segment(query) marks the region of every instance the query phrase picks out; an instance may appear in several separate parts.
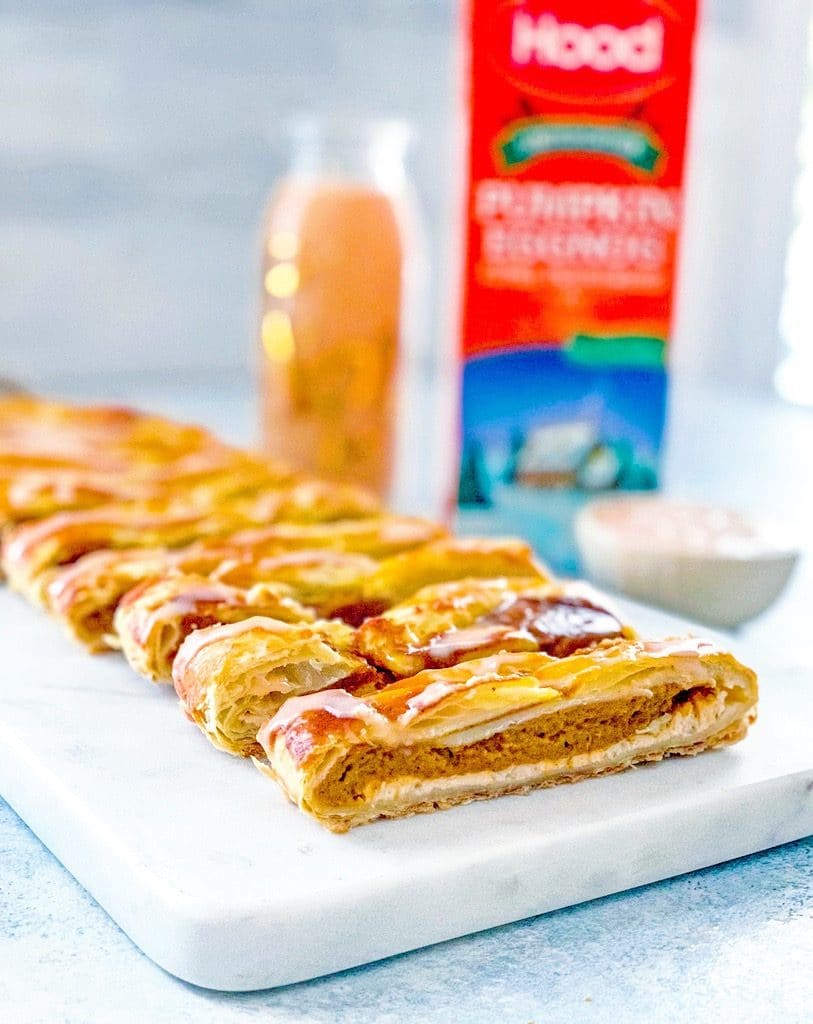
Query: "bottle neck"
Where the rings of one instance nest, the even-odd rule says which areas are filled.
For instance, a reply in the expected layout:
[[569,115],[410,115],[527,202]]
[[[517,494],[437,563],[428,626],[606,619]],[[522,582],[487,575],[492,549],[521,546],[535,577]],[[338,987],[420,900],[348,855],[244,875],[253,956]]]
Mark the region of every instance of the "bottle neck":
[[404,159],[409,139],[409,131],[406,125],[396,122],[357,122],[347,123],[306,121],[295,124],[290,132],[290,154],[289,173],[296,178],[329,178],[350,183],[366,184],[386,192],[400,190],[406,181]]

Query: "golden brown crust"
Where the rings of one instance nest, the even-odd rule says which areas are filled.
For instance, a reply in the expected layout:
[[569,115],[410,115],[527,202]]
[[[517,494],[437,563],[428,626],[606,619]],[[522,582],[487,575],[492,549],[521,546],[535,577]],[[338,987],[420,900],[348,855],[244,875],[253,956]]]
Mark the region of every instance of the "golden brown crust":
[[120,647],[113,625],[115,611],[123,596],[145,580],[173,572],[206,575],[222,564],[223,553],[214,549],[210,551],[188,548],[172,551],[165,548],[137,548],[121,550],[101,550],[88,554],[69,565],[41,574],[39,578],[43,587],[43,603],[52,616],[62,624],[68,634],[93,653]]
[[243,555],[236,548],[236,557],[226,558],[211,575],[214,579],[242,588],[248,588],[259,583],[272,581],[287,584],[301,603],[313,608],[319,617],[330,617],[343,608],[358,601],[365,581],[376,572],[378,563],[367,555],[327,549],[295,550],[258,558],[251,554]]
[[379,601],[389,607],[433,584],[462,579],[521,578],[542,582],[551,579],[550,571],[536,558],[530,545],[515,538],[466,538],[446,537],[425,545],[415,551],[397,554],[381,562],[377,571],[365,584],[364,598],[370,602]]
[[59,511],[70,511],[91,508],[101,504],[118,501],[147,500],[153,493],[153,487],[143,480],[70,467],[53,467],[36,469],[0,468],[0,523],[13,524],[31,519],[40,519]]
[[20,520],[116,500],[146,500],[171,496],[228,497],[294,481],[294,473],[276,462],[223,444],[203,429],[128,409],[111,407],[76,407],[20,395],[0,398],[0,513],[5,510],[9,519]]
[[283,583],[264,582],[247,589],[240,589],[200,576],[178,574],[144,581],[126,594],[119,604],[114,619],[114,629],[125,657],[137,673],[155,682],[168,683],[172,682],[172,664],[183,641],[194,631],[214,625],[232,623],[259,616],[293,623],[312,621],[315,617],[313,611],[296,601],[293,589]]
[[466,579],[424,587],[409,600],[361,624],[357,639],[357,651],[374,663],[399,676],[411,675],[429,667],[439,668],[505,651],[543,651],[560,657],[616,636],[634,637],[632,629],[621,621],[606,597],[581,583],[540,583],[534,579]]
[[291,693],[301,694],[340,684],[356,692],[365,692],[379,683],[379,674],[352,652],[353,629],[335,619],[294,625],[267,618],[252,618],[241,623],[204,628],[190,635],[181,646],[173,666],[173,681],[185,712],[215,746],[230,753],[242,756],[261,753],[255,737],[260,724],[276,711]]
[[126,409],[73,407],[28,396],[11,396],[0,399],[0,526],[36,519],[45,520],[10,530],[4,549],[4,565],[12,585],[38,599],[41,587],[34,581],[41,572],[76,559],[87,552],[107,547],[156,546],[176,547],[203,538],[284,521],[313,523],[378,515],[380,509],[374,497],[356,488],[327,484],[297,475],[275,462],[222,444],[204,430]]
[[97,406],[81,407],[45,400],[29,395],[13,395],[0,398],[0,468],[73,467],[97,472],[124,473],[139,467],[147,470],[204,448],[225,448],[204,429],[126,408]]
[[[276,522],[269,526],[240,529],[228,536],[228,545],[256,557],[292,550],[321,548],[363,554],[378,559],[397,553],[415,549],[446,534],[446,529],[439,524],[422,518],[392,515],[381,515],[362,518],[350,518],[320,522]],[[223,544],[222,537],[200,541],[200,547],[215,547]]]
[[355,488],[309,481],[302,481],[248,497],[236,498],[202,506],[173,499],[111,504],[85,511],[59,513],[44,520],[25,524],[8,531],[3,542],[3,566],[11,586],[36,600],[41,592],[36,578],[46,570],[71,562],[88,553],[101,549],[162,546],[170,548],[181,547],[201,538],[217,538],[245,528],[289,520],[304,523],[321,523],[375,513],[376,503],[371,497]]
[[110,503],[158,500],[182,500],[194,506],[202,506],[215,501],[246,496],[294,482],[293,474],[276,466],[228,449],[221,451],[206,450],[151,469],[148,473],[136,470],[118,473],[71,467],[20,468],[0,467],[0,515],[8,524],[43,518],[61,511],[76,511]]
[[[423,669],[426,656],[408,649],[408,640],[399,643],[392,635],[376,627],[382,620],[368,620],[374,629],[372,634],[366,634],[366,623],[354,634],[351,630],[341,634],[344,638],[344,650],[360,656],[356,662],[356,672],[363,666],[378,676],[395,677],[413,675],[413,664]],[[209,648],[214,649],[224,671],[209,680],[209,699],[224,706],[230,697],[222,689],[233,685],[231,670],[234,661],[239,677],[252,671],[255,648],[259,643],[259,661],[265,658],[260,641],[262,631],[259,626],[249,631],[228,631],[224,638],[214,630],[210,634]],[[560,594],[561,589],[525,581],[477,581],[469,580],[450,585],[453,593],[447,602],[453,609],[460,601],[460,595],[477,591],[480,606],[485,599],[489,608],[497,605],[508,595],[528,599],[528,594],[522,587],[529,588],[531,596],[541,585],[546,596],[552,593]],[[243,699],[244,709],[253,713],[252,722],[259,717],[259,707],[266,707],[268,694],[255,687]],[[287,678],[285,665],[275,668],[275,680],[283,679],[288,695],[298,695],[315,689],[309,679],[305,691],[296,678]],[[332,642],[325,635],[323,624],[315,623],[309,633],[319,641]],[[176,684],[185,687],[183,658],[174,669]],[[425,619],[426,638],[430,637],[431,627],[437,624],[436,610]],[[120,612],[117,618],[120,636],[126,647],[124,620]],[[480,651],[470,650],[461,652],[459,660],[476,657]],[[173,611],[173,637],[178,633],[178,613]],[[519,649],[538,650],[540,644],[520,645]],[[446,591],[441,587],[425,588],[432,594]],[[393,696],[399,692],[397,687],[389,687],[388,692]],[[271,627],[275,645],[278,635],[275,627]],[[167,615],[159,610],[160,621],[165,622]],[[364,635],[377,642],[363,643]],[[499,648],[506,646],[492,641],[490,645]],[[303,595],[294,588],[295,596],[301,600]],[[338,685],[332,677],[328,685]],[[323,655],[327,653],[323,644],[320,648]]]
[[86,509],[110,501],[150,499],[160,492],[160,482],[151,478],[172,472],[171,467],[190,457],[199,458],[205,453],[228,451],[206,431],[126,409],[96,407],[82,408],[47,402],[29,395],[0,398],[0,525],[4,526],[70,509]]
[[222,444],[203,430],[127,410],[72,408],[27,397],[8,400],[0,411],[0,523],[11,524],[64,511],[86,509],[113,502],[179,498],[195,504],[252,494],[296,480],[293,472],[275,462]]
[[126,592],[147,578],[175,572],[209,575],[234,585],[248,586],[265,581],[280,581],[295,585],[302,603],[315,606],[319,615],[333,615],[340,606],[356,605],[365,580],[379,565],[364,552],[389,554],[400,545],[410,550],[443,532],[441,527],[426,520],[409,517],[386,516],[377,518],[316,523],[279,523],[198,541],[188,546],[172,550],[168,548],[103,549],[88,554],[67,565],[40,572],[26,587],[29,598],[44,605],[64,626],[69,634],[93,652],[119,646],[111,627],[116,606]]
[[[296,599],[323,617],[340,617],[354,626],[387,609],[395,595],[440,578],[455,578],[461,569],[474,576],[487,576],[495,567],[525,573],[541,572],[527,545],[513,541],[479,541],[448,539],[434,541],[378,562],[367,555],[346,549],[356,543],[375,548],[374,537],[389,547],[399,533],[406,544],[436,530],[424,521],[394,518],[381,520],[344,521],[332,524],[279,524],[266,528],[229,535],[178,549],[154,548],[95,551],[69,565],[40,574],[38,581],[44,595],[43,603],[74,638],[94,652],[119,646],[111,625],[117,603],[127,591],[145,579],[178,572],[207,576],[244,589],[262,582],[280,582],[292,586]],[[336,546],[311,548],[301,546],[314,541]]]
[[[124,594],[143,580],[172,572],[181,572],[212,576],[242,587],[266,580],[292,583],[296,575],[303,586],[300,601],[316,606],[319,615],[335,614],[336,607],[355,600],[356,593],[345,590],[349,577],[357,576],[359,582],[378,565],[366,555],[355,553],[357,548],[374,552],[389,551],[400,543],[410,548],[436,534],[442,528],[425,520],[395,516],[312,524],[280,523],[217,537],[174,550],[163,548],[106,549],[88,554],[68,565],[41,572],[27,587],[28,598],[44,605],[64,626],[68,634],[95,653],[119,646],[111,625],[116,608]],[[321,574],[320,563],[324,566],[322,598],[315,600],[316,578]]]

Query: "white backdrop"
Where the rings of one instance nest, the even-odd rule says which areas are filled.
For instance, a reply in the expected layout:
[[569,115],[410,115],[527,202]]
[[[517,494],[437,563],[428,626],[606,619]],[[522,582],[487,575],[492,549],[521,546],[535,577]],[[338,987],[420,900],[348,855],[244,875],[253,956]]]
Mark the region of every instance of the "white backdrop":
[[[0,371],[36,385],[61,386],[96,373],[120,371],[180,379],[187,373],[244,374],[250,356],[256,280],[256,229],[266,190],[281,166],[273,145],[279,119],[294,109],[329,108],[332,103],[361,112],[403,114],[415,123],[422,137],[412,167],[431,234],[436,300],[447,293],[450,270],[448,223],[458,129],[454,113],[454,35],[456,4],[451,0],[242,0],[202,3],[102,0],[67,5],[55,0],[0,8],[0,224]],[[767,387],[777,353],[777,321],[796,160],[794,149],[803,84],[809,0],[706,0],[699,57],[690,167],[690,185],[674,366],[684,371]]]

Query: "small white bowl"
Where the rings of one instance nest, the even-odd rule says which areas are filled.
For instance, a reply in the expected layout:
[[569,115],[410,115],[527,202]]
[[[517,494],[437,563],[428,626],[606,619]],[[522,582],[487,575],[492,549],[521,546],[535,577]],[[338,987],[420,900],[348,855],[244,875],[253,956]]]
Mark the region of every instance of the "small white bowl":
[[776,536],[776,532],[731,510],[656,497],[635,495],[598,499],[584,506],[575,521],[575,536],[585,574],[596,583],[642,601],[652,603],[715,626],[732,628],[760,614],[777,598],[786,585],[800,554],[797,548]]

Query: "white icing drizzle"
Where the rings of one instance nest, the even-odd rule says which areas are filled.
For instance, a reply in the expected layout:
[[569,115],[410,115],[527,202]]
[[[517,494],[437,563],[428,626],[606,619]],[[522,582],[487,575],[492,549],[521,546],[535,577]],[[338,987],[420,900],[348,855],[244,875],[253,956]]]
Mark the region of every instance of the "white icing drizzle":
[[191,660],[204,648],[210,644],[230,639],[256,628],[268,631],[270,626],[275,634],[295,627],[280,621],[261,616],[254,616],[234,623],[219,624],[193,631],[183,642],[175,659],[173,667],[174,678],[181,678]]
[[641,645],[643,653],[655,657],[666,657],[684,654],[689,655],[698,655],[720,653],[719,647],[711,641],[695,637],[685,637],[681,638],[670,638],[662,640],[651,640],[643,641]]
[[374,561],[361,554],[332,550],[328,548],[305,549],[286,552],[269,559],[269,564],[290,565],[311,565],[320,566],[325,565],[364,564],[368,561],[375,565]]
[[356,719],[371,724],[378,723],[389,724],[383,715],[364,701],[339,688],[335,688],[290,698],[285,702],[273,718],[263,726],[256,738],[268,753],[273,734],[284,729],[299,716],[308,711],[322,711],[340,719]]
[[[48,517],[40,521],[26,522],[15,528],[9,534],[5,546],[5,557],[10,563],[25,562],[28,558],[29,551],[42,541],[65,527],[69,527],[76,519],[85,513],[67,512],[61,512]],[[95,522],[99,519],[98,511],[87,513],[87,520]]]
[[76,562],[62,567],[58,567],[57,574],[49,584],[49,595],[53,600],[58,600],[66,590],[72,588],[75,582],[82,579],[85,574],[94,570],[98,566],[107,566],[111,561],[111,552],[105,549],[87,554]]
[[406,703],[409,710],[399,715],[399,722],[406,724],[413,719],[422,711],[438,703],[447,696],[468,685],[468,683],[456,684],[439,681],[430,684],[421,691],[408,699]]
[[149,622],[159,622],[194,613],[201,604],[214,604],[238,607],[244,602],[242,593],[224,585],[218,586],[211,583],[196,584],[169,597],[156,607],[143,610]]

